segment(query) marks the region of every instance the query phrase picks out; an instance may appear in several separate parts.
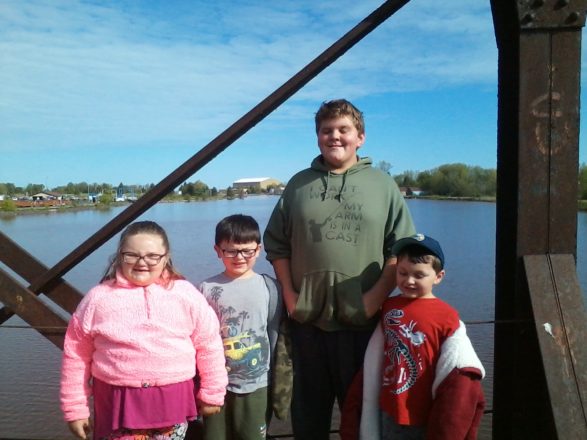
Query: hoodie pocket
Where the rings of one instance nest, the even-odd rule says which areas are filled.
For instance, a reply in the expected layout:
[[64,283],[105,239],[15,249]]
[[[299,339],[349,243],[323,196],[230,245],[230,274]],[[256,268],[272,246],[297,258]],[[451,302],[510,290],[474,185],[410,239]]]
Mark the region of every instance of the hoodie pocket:
[[328,328],[330,323],[335,322],[347,326],[364,326],[368,321],[366,317],[362,299],[362,289],[360,277],[350,277],[342,273],[326,271],[307,273],[302,280],[297,304],[293,316],[300,323],[315,323],[322,328]]

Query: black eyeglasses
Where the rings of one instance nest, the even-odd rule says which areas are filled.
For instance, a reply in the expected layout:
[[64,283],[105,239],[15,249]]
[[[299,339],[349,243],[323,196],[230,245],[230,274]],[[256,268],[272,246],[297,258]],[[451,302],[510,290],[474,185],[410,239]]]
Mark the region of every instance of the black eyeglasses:
[[143,256],[130,252],[122,252],[121,254],[123,262],[130,264],[134,264],[138,263],[138,261],[142,259],[148,266],[154,266],[158,264],[164,256],[168,254],[159,254],[151,253]]
[[246,259],[248,259],[254,257],[258,249],[258,246],[257,248],[251,249],[239,249],[241,250],[233,249],[221,249],[223,255],[228,258],[236,258],[238,254],[240,254]]

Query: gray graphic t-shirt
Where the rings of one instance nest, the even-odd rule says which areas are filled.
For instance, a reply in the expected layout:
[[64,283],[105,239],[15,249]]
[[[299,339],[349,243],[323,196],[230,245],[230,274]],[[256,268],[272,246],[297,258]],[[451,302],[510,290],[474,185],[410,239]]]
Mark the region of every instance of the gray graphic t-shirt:
[[202,282],[199,288],[218,316],[224,347],[229,383],[227,389],[232,392],[239,393],[249,393],[267,385],[270,360],[270,351],[267,330],[269,299],[269,293],[262,275],[256,274],[249,278],[241,279],[232,279],[223,274],[219,274]]

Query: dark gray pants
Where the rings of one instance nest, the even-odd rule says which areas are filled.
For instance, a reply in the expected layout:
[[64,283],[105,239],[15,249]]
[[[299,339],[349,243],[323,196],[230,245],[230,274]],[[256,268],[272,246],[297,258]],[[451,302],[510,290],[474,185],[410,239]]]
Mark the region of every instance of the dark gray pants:
[[396,423],[393,417],[383,411],[382,410],[381,423],[381,440],[424,440],[426,435],[426,427],[422,426],[414,426],[400,425]]
[[349,330],[326,332],[310,324],[301,324],[292,321],[291,329],[292,347],[292,357],[294,372],[292,407],[292,422],[294,437],[299,440],[328,440],[330,431],[333,407],[335,399],[341,409],[346,393],[355,375],[362,365],[365,351],[372,331],[355,331]]

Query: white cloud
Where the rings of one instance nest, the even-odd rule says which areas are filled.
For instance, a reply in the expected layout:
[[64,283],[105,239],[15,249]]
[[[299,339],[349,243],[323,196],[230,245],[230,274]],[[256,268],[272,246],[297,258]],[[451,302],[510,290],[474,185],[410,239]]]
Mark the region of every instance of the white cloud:
[[[3,1],[0,11],[0,53],[1,58],[0,149],[72,148],[102,144],[134,146],[161,141],[176,143],[209,139],[282,84],[379,5],[379,1],[295,2],[132,2],[102,3],[70,1]],[[417,90],[469,83],[487,83],[495,80],[495,51],[487,41],[487,8],[454,1],[436,5],[432,16],[427,5],[409,4],[297,94],[287,108],[297,108],[341,93],[354,98],[397,91]]]

